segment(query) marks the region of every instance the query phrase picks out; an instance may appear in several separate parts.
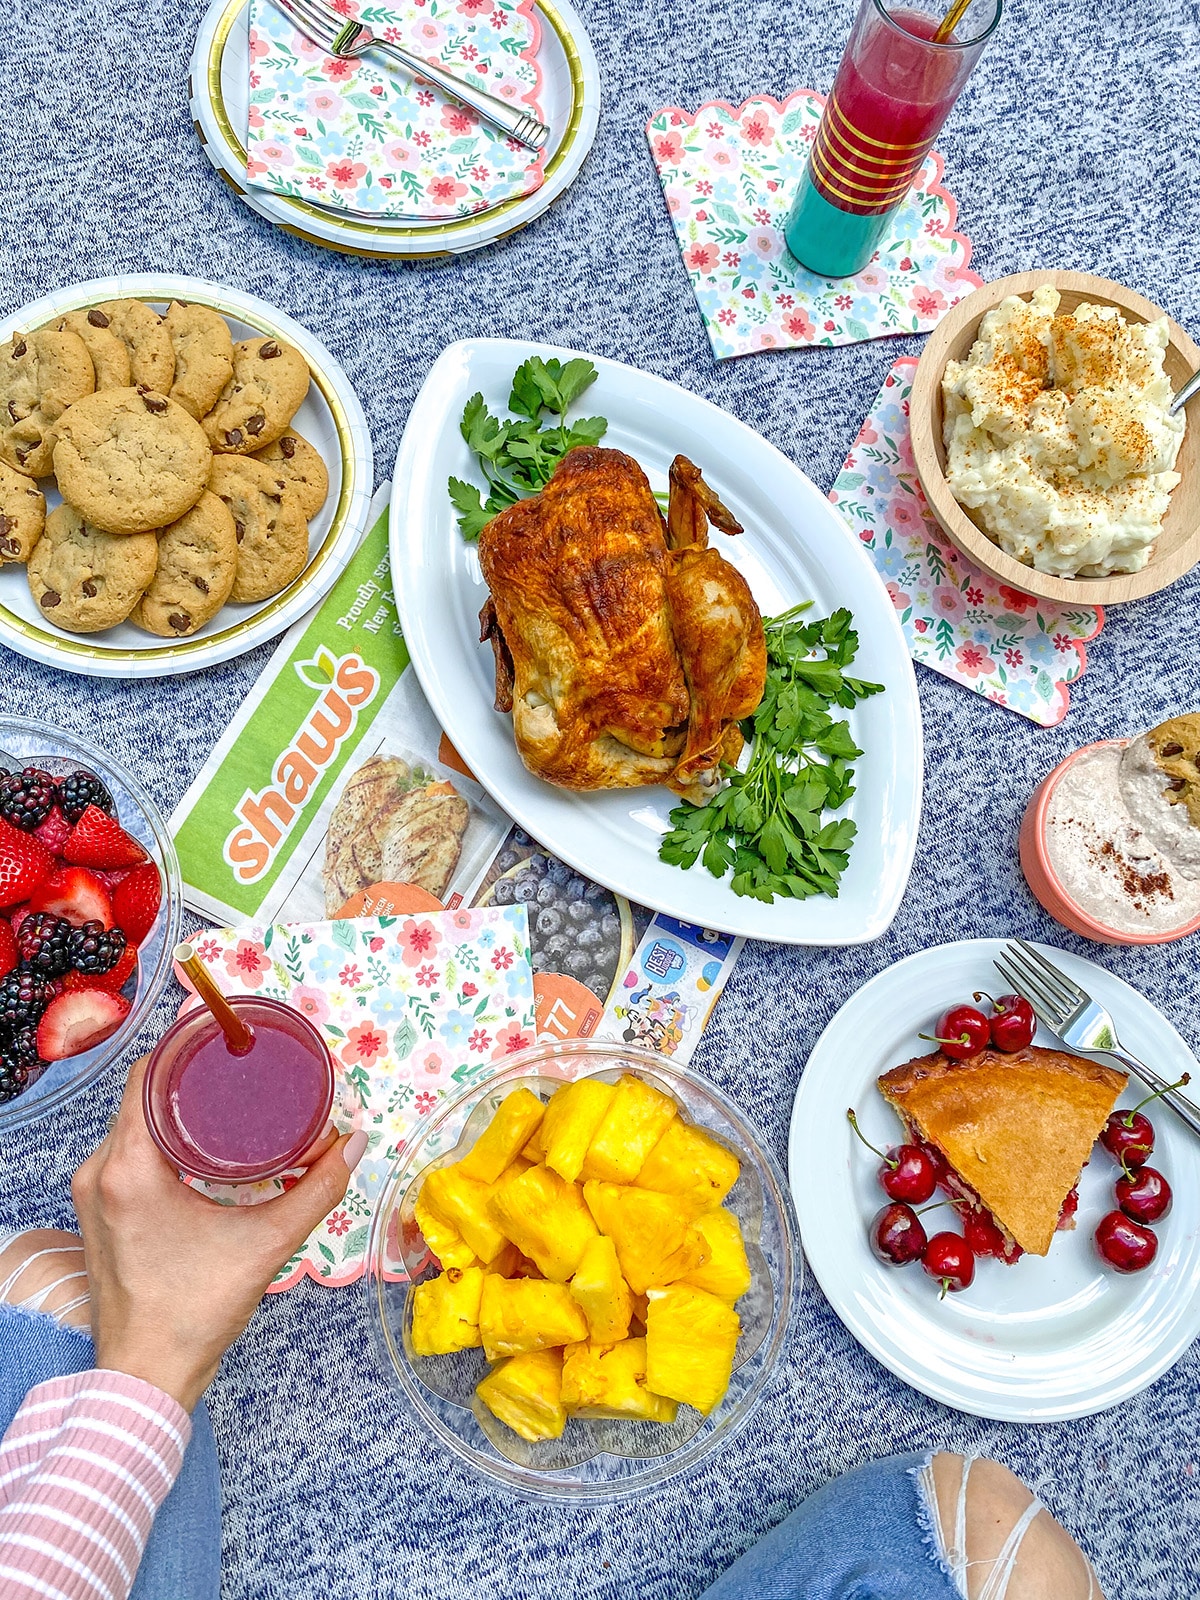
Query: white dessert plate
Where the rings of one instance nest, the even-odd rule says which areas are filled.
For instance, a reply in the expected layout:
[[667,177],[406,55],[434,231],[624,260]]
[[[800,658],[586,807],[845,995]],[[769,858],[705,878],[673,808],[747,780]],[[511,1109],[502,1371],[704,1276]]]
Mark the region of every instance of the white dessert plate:
[[853,672],[887,687],[848,713],[852,735],[865,754],[856,764],[858,790],[845,809],[859,827],[838,898],[778,899],[770,905],[738,896],[699,866],[687,871],[660,861],[657,851],[676,797],[660,787],[573,794],[530,775],[516,751],[510,717],[495,712],[492,647],[479,644],[478,612],[487,595],[475,547],[462,541],[446,488],[449,475],[479,482],[478,464],[459,434],[464,403],[478,389],[493,409],[504,411],[515,369],[531,354],[568,360],[579,352],[509,340],[474,340],[449,345],[432,368],[412,408],[397,459],[391,506],[390,541],[394,584],[407,646],[426,695],[452,743],[504,810],[561,859],[628,899],[704,927],[777,942],[814,945],[854,944],[881,936],[894,917],[910,873],[921,805],[922,733],[913,669],[893,608],[873,566],[824,496],[784,455],[736,418],[666,380],[613,361],[593,357],[600,377],[580,403],[582,412],[609,419],[603,444],[624,450],[641,462],[656,489],[666,488],[668,465],[679,451],[693,460],[747,531],[736,539],[713,535],[718,547],[743,573],[765,615],[811,598],[816,616],[846,605],[862,640]]
[[[18,653],[56,667],[86,675],[146,678],[191,672],[237,656],[282,633],[326,594],[355,551],[366,523],[374,482],[373,453],[365,415],[347,376],[327,348],[299,323],[255,296],[181,275],[146,273],[95,280],[60,290],[0,319],[0,343],[17,330],[31,330],[65,312],[117,298],[138,298],[164,312],[172,298],[210,306],[227,318],[235,341],[268,334],[295,345],[308,360],[312,380],[308,394],[291,425],[320,451],[329,473],[329,491],[324,505],[310,524],[309,560],[304,572],[279,594],[259,604],[227,604],[206,626],[187,638],[167,641],[125,622],[98,634],[74,634],[53,626],[33,601],[23,565],[0,565],[0,641]],[[50,509],[62,501],[52,479],[40,480]]]
[[[920,1040],[943,1010],[983,989],[995,995],[1006,988],[992,963],[1006,941],[981,938],[932,948],[890,967],[860,989],[831,1020],[808,1059],[794,1105],[789,1146],[789,1174],[806,1256],[834,1310],[859,1342],[900,1379],[941,1402],[977,1416],[1016,1422],[1049,1422],[1087,1415],[1116,1405],[1160,1377],[1200,1332],[1200,1144],[1166,1108],[1147,1108],[1158,1137],[1151,1160],[1173,1186],[1174,1207],[1154,1228],[1160,1244],[1154,1263],[1140,1274],[1120,1275],[1100,1260],[1091,1241],[1098,1220],[1115,1206],[1112,1188],[1120,1170],[1099,1145],[1082,1176],[1076,1228],[1057,1235],[1046,1258],[1023,1256],[1013,1267],[980,1259],[972,1287],[938,1300],[938,1286],[916,1263],[900,1269],[877,1262],[868,1245],[868,1224],[887,1200],[877,1181],[878,1160],[856,1140],[844,1113],[853,1105],[866,1137],[881,1148],[902,1142],[901,1124],[875,1087],[879,1074],[933,1048]],[[1100,966],[1059,948],[1038,947],[1111,1012],[1124,1041],[1170,1080],[1200,1069],[1179,1033],[1145,998]],[[948,1208],[928,1215],[929,1233],[956,1226]],[[1145,1093],[1133,1079],[1117,1104],[1134,1105]],[[1053,1048],[1058,1042],[1039,1031],[1035,1042]]]
[[538,57],[543,76],[542,113],[551,130],[543,185],[533,193],[501,204],[482,214],[445,221],[358,216],[250,187],[247,178],[246,135],[248,122],[248,0],[213,0],[201,23],[189,67],[188,91],[194,124],[207,158],[248,208],[267,221],[314,244],[363,257],[433,260],[478,249],[522,228],[542,215],[577,177],[597,132],[601,84],[595,56],[580,17],[566,0],[537,0],[543,35]]

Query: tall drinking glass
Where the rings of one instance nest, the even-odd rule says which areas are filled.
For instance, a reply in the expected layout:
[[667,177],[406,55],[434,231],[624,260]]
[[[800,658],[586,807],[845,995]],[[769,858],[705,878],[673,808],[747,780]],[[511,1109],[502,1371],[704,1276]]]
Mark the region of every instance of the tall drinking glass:
[[881,0],[862,0],[785,229],[788,247],[801,264],[825,278],[855,275],[869,262],[1001,16],[1002,0],[969,0],[947,39],[936,38],[948,0],[917,0],[891,9]]

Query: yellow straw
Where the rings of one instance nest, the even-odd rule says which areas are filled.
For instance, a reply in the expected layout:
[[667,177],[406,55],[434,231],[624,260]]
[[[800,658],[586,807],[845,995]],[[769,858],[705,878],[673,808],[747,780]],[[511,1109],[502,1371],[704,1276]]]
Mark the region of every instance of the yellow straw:
[[251,1049],[255,1041],[254,1032],[236,1013],[223,996],[203,963],[190,944],[185,942],[178,945],[174,951],[174,961],[185,971],[192,982],[199,997],[219,1024],[231,1051],[236,1054],[244,1054]]
[[949,40],[968,8],[971,0],[954,0],[940,24],[934,36],[933,43],[944,43]]

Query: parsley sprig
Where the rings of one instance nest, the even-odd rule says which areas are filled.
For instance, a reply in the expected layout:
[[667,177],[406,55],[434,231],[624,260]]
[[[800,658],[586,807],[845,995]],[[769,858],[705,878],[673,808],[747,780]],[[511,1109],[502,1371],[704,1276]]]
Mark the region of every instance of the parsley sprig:
[[[504,421],[489,412],[481,393],[474,394],[465,406],[459,429],[480,462],[487,481],[486,499],[478,487],[452,476],[447,484],[463,538],[473,542],[490,519],[511,504],[537,493],[548,481],[563,456],[576,447],[597,444],[607,430],[607,420],[601,417],[580,418],[567,425],[565,412],[598,378],[593,362],[578,357],[563,364],[556,359],[545,361],[535,357],[524,362],[515,372],[508,406],[513,416]],[[547,414],[558,421],[542,425]]]
[[827,618],[800,622],[811,601],[765,621],[768,663],[764,696],[752,719],[742,725],[751,747],[746,770],[723,766],[727,785],[703,806],[682,805],[671,811],[672,830],[661,840],[660,858],[688,869],[698,860],[717,878],[731,870],[733,892],[771,903],[775,896],[803,898],[822,893],[835,898],[857,828],[851,818],[825,820],[825,813],[841,808],[854,792],[852,761],[861,755],[844,720],[834,720],[833,707],[848,709],[884,687],[847,674],[860,643],[849,610],[840,609]]

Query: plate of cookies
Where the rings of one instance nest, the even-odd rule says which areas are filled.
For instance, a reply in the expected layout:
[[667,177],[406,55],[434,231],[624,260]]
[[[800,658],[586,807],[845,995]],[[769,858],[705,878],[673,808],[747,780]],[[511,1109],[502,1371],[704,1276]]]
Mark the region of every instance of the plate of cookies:
[[0,321],[0,641],[19,653],[64,669],[90,675],[148,677],[194,671],[243,653],[282,632],[323,597],[351,557],[364,529],[373,487],[373,454],[364,414],[350,383],[331,353],[298,322],[256,297],[179,275],[139,274],[79,284],[47,296]]

